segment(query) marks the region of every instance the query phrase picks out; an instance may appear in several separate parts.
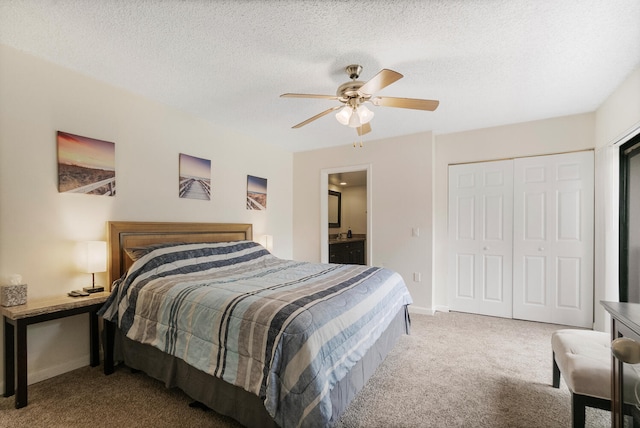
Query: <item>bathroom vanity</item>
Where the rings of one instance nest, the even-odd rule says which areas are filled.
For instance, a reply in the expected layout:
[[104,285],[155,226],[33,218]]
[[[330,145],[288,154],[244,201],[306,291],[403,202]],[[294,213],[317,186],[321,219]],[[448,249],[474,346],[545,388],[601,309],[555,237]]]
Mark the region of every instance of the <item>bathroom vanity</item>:
[[355,235],[351,238],[340,238],[342,239],[333,238],[329,239],[329,263],[366,265],[365,248],[365,238]]

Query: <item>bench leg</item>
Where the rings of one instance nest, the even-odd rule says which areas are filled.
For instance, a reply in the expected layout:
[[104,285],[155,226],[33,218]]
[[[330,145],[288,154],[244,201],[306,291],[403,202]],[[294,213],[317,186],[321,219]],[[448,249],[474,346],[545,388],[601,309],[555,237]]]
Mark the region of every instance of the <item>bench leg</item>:
[[560,370],[556,362],[555,357],[555,353],[552,354],[553,366],[553,384],[552,384],[554,388],[559,388],[560,382]]
[[583,396],[578,394],[572,393],[572,428],[585,428],[585,408],[586,404]]
[[103,368],[105,376],[114,373],[114,363],[115,331],[116,325],[112,322],[104,319],[103,325],[105,330],[105,336],[104,359],[104,366]]

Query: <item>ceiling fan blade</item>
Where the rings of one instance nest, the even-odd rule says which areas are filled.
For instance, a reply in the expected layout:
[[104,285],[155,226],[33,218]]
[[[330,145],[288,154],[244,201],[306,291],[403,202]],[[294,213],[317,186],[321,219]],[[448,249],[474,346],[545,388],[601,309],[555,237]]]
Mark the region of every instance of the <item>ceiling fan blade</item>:
[[339,105],[334,107],[333,107],[326,110],[302,122],[292,127],[292,128],[296,129],[301,127],[307,124],[328,114],[334,111],[343,107],[343,105]]
[[371,128],[370,123],[365,123],[365,124],[361,126],[356,128],[358,135],[361,136],[371,132]]
[[403,77],[403,75],[399,73],[392,70],[387,69],[383,69],[376,75],[359,88],[359,92],[363,94],[373,94],[388,86]]
[[414,109],[430,111],[434,111],[439,105],[439,101],[435,100],[430,100],[406,98],[386,97],[375,97],[370,100],[374,105],[379,106]]
[[279,96],[281,97],[302,98],[314,98],[323,99],[336,100],[339,98],[336,96],[328,95],[308,94],[286,93]]

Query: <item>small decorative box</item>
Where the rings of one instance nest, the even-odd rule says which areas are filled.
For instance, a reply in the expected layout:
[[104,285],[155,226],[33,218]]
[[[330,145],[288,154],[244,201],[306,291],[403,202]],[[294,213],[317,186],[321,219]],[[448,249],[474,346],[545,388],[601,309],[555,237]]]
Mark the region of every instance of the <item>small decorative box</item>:
[[17,284],[13,285],[6,285],[0,286],[0,305],[7,307],[21,305],[27,303],[27,284]]

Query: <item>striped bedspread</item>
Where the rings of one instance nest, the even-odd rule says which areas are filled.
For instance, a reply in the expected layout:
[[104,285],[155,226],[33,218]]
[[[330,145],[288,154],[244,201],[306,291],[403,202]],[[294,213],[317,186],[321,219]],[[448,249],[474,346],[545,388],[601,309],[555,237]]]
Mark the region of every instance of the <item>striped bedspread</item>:
[[327,426],[331,416],[330,390],[366,352],[378,338],[403,306],[413,302],[400,275],[387,269],[363,266],[305,263],[277,258],[257,243],[249,241],[234,242],[178,245],[155,249],[136,261],[125,277],[115,282],[111,296],[99,313],[107,319],[116,323],[128,338],[150,345],[181,359],[193,366],[261,397],[269,413],[281,427],[308,426]]

